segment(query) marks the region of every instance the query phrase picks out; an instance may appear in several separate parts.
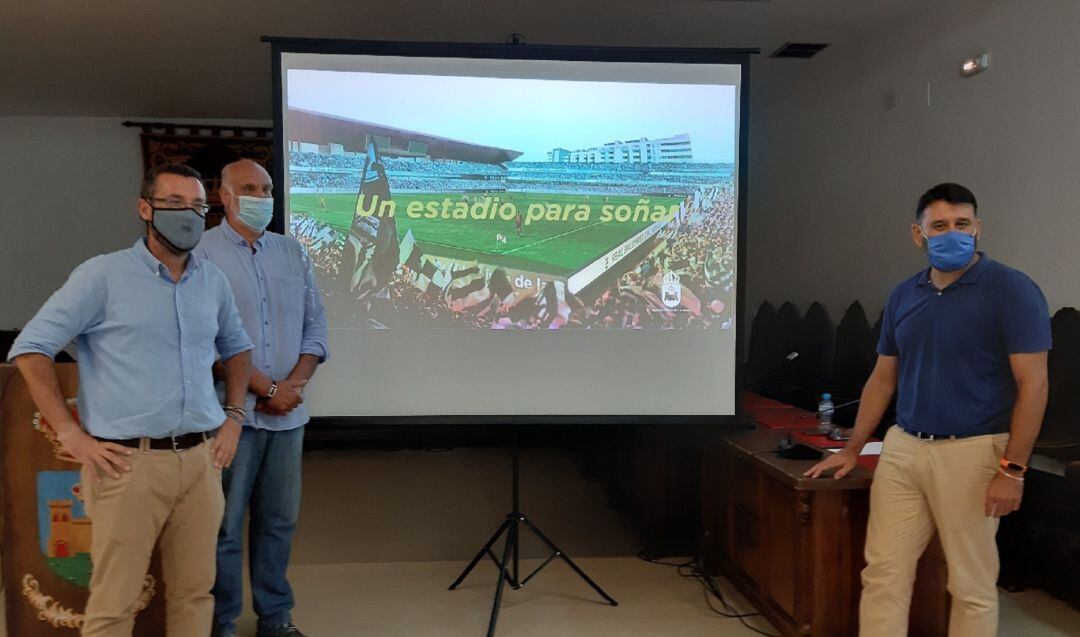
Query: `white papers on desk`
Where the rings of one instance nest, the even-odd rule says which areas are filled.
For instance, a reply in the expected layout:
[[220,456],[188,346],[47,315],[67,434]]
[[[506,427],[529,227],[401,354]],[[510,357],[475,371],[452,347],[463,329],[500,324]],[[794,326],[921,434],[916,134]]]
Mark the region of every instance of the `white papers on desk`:
[[[862,456],[872,456],[881,454],[882,446],[883,442],[879,441],[877,442],[869,442],[865,444],[860,454]],[[836,453],[842,450],[838,448],[829,449],[830,452]]]

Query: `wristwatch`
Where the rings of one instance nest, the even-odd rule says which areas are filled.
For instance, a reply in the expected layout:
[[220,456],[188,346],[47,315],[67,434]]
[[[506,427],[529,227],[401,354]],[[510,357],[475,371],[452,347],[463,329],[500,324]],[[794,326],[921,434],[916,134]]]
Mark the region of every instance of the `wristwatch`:
[[1000,465],[1002,469],[1019,473],[1021,475],[1025,474],[1028,468],[1027,466],[1007,460],[1003,457],[1000,461]]
[[266,395],[266,398],[273,398],[278,390],[278,387],[277,383],[272,381],[271,385]]

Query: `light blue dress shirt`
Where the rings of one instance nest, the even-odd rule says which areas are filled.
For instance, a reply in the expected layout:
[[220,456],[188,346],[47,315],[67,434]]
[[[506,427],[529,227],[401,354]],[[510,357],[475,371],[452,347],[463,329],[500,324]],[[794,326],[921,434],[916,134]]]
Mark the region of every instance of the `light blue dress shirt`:
[[216,266],[191,255],[179,282],[174,283],[167,268],[150,253],[141,237],[131,248],[92,258],[76,268],[62,287],[53,294],[19,334],[8,355],[9,361],[22,354],[38,353],[53,357],[72,340],[76,339],[79,371],[79,415],[84,428],[92,435],[106,439],[159,438],[212,430],[222,425],[225,416],[214,387],[212,366],[219,353],[226,360],[253,347],[241,324],[228,280]]
[[[294,238],[267,232],[256,239],[254,253],[250,244],[226,222],[206,232],[194,252],[218,266],[225,274],[231,285],[244,327],[253,342],[252,364],[255,369],[273,380],[285,379],[298,361],[301,354],[312,354],[325,361],[328,356],[327,322],[312,263],[302,246]],[[254,411],[256,396],[249,391],[245,408],[247,412],[245,426],[276,431],[290,430],[306,424],[310,418],[304,403],[286,415],[275,416]]]

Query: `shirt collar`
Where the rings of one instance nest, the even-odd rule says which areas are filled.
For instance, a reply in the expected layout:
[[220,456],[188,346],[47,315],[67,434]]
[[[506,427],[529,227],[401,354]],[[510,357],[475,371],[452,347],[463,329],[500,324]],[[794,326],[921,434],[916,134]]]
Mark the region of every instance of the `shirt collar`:
[[[162,272],[168,273],[167,267],[162,263],[150,252],[146,243],[147,239],[143,236],[136,240],[132,248],[138,258],[156,275]],[[189,271],[193,272],[197,270],[201,259],[192,251],[188,253],[188,260],[185,269],[185,276]]]
[[[247,248],[250,247],[249,242],[234,229],[226,217],[219,226],[223,227],[223,231],[231,243]],[[256,248],[262,248],[265,232],[254,240],[254,244]]]
[[[948,287],[964,285],[975,285],[989,267],[991,260],[985,253],[986,252],[978,252],[979,260],[971,267],[956,281]],[[933,287],[930,277],[931,269],[927,268],[920,276],[917,285],[923,287]]]

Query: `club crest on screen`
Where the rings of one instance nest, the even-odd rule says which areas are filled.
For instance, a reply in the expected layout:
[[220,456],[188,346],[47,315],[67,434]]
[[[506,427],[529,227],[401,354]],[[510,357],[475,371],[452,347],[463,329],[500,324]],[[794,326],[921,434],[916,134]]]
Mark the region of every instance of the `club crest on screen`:
[[679,275],[673,272],[669,272],[664,275],[661,289],[662,301],[665,306],[671,308],[678,307],[682,301],[682,289]]

